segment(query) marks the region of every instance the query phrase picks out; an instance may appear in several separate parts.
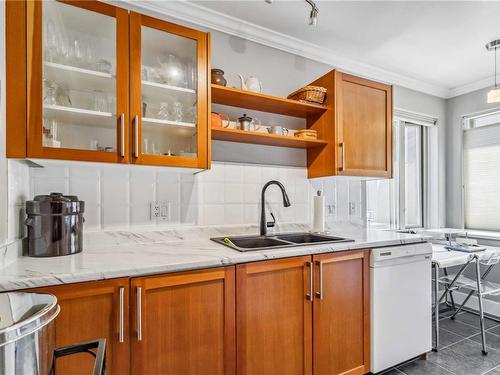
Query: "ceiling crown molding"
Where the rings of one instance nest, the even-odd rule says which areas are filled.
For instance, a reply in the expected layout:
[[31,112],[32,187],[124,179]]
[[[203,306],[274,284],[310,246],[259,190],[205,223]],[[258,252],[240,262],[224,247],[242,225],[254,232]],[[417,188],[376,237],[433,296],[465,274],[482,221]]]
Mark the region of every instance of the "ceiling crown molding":
[[240,19],[213,10],[187,1],[152,1],[122,0],[120,1],[108,1],[118,5],[126,4],[128,8],[142,11],[159,18],[165,17],[194,24],[246,39],[264,45],[320,62],[328,64],[345,72],[404,87],[428,94],[443,98],[456,97],[456,92],[465,93],[469,86],[474,87],[478,84],[467,85],[451,90],[447,87],[430,83],[357,61],[343,57],[331,50]]
[[447,98],[451,98],[465,94],[482,89],[488,88],[492,88],[493,86],[493,77],[489,77],[479,81],[471,83],[450,89]]

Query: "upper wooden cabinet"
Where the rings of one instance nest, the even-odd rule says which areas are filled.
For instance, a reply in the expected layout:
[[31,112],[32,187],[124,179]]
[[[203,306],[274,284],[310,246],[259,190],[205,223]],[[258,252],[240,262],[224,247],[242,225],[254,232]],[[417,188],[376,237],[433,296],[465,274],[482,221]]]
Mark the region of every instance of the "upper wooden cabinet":
[[27,157],[127,163],[128,159],[127,143],[129,118],[128,111],[128,11],[98,2],[84,1],[67,2],[51,1],[27,1],[27,103],[28,107],[27,124]]
[[235,375],[234,352],[235,348],[234,331],[235,297],[234,267],[228,267],[158,276],[141,277],[131,279],[131,314],[132,318],[131,355],[131,373],[149,375],[177,375],[181,374],[200,375]]
[[[11,103],[26,103],[26,106],[14,105],[7,109],[7,156],[126,163],[203,168],[209,168],[208,141],[208,102],[209,38],[208,34],[135,13],[97,1],[53,1],[7,1],[7,68],[10,73],[7,84],[7,95]],[[26,40],[16,44],[17,35],[24,35]]]
[[392,172],[392,87],[387,85],[346,74],[339,72],[336,76],[336,88],[335,92],[336,100],[337,132],[340,163],[338,167],[339,175],[358,176],[375,176],[390,177]]
[[308,127],[317,130],[320,138],[329,142],[327,147],[308,149],[308,174],[310,178],[335,175],[381,177],[392,177],[392,86],[349,75],[338,71],[331,71],[311,84],[328,88],[326,107],[327,111],[321,114],[309,115],[307,121]]
[[132,12],[130,16],[130,30],[131,114],[133,130],[132,143],[132,163],[204,168],[208,168],[208,113],[209,109],[208,98],[208,34],[180,26]]

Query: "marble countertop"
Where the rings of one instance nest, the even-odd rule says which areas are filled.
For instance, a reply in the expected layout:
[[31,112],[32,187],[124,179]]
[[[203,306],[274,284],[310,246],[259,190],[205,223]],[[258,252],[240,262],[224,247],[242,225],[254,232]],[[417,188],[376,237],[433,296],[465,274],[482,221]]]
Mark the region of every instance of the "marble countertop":
[[[232,227],[184,227],[168,229],[160,231],[121,231],[86,233],[84,237],[84,252],[70,256],[50,258],[38,258],[20,257],[0,270],[0,291],[6,291],[95,280],[100,280],[121,277],[129,277],[214,267],[256,261],[312,254],[378,247],[426,241],[426,236],[365,229],[347,225],[337,227],[328,234],[348,238],[355,241],[351,242],[323,245],[310,245],[261,251],[239,252],[214,242],[209,238],[230,235],[249,235],[258,233],[258,226]],[[282,232],[308,231],[308,227],[304,225],[290,225],[285,228],[280,228]]]

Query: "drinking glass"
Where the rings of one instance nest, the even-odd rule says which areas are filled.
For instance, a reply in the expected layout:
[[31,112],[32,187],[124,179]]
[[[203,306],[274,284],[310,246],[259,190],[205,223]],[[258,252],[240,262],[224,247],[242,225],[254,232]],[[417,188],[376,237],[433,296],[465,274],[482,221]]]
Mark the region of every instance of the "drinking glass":
[[101,112],[107,112],[108,110],[108,104],[107,95],[101,90],[95,90],[92,92],[93,106],[92,104],[93,110]]
[[72,103],[70,98],[68,86],[64,85],[60,85],[57,87],[56,96],[56,101],[57,105],[69,107],[72,107]]
[[111,73],[112,67],[111,63],[108,60],[104,59],[98,59],[95,65],[96,70],[100,72],[107,73]]
[[70,51],[71,62],[76,66],[80,66],[81,64],[84,59],[84,48],[83,48],[81,40],[78,38],[74,38],[71,43],[71,53]]
[[183,104],[179,101],[177,101],[172,104],[171,112],[171,116],[170,120],[177,122],[181,122],[183,119]]
[[159,119],[164,120],[166,120],[170,118],[171,116],[171,105],[167,102],[163,102],[161,103],[160,104],[160,108],[157,115]]
[[57,104],[57,100],[58,84],[53,81],[48,79],[44,79],[43,82],[43,100],[44,104],[51,105],[55,105]]
[[196,105],[195,105],[188,108],[185,113],[184,120],[185,122],[192,123],[196,123],[196,112],[197,108]]

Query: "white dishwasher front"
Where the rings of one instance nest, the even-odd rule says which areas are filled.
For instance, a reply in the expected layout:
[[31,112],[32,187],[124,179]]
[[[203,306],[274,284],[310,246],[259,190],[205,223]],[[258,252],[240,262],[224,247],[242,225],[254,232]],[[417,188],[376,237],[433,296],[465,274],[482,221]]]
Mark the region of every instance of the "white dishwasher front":
[[431,283],[431,268],[432,246],[428,243],[413,244],[374,249],[370,253],[371,300],[371,372],[375,373],[386,369],[427,352],[432,349],[432,331],[431,310],[432,306]]

